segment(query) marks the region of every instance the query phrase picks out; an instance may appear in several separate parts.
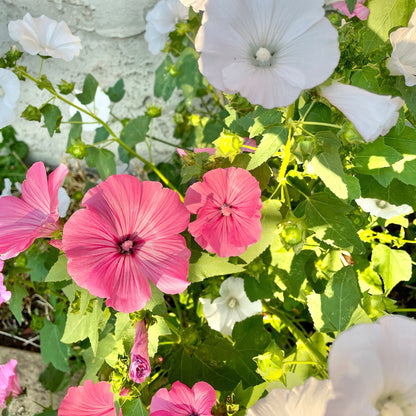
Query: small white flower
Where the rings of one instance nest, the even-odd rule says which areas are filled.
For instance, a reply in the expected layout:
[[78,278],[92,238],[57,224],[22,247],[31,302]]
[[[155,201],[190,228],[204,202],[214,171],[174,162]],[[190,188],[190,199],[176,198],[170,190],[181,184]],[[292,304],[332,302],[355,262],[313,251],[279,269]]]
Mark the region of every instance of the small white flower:
[[390,39],[393,49],[390,59],[387,64],[387,67],[392,75],[399,76],[403,75],[405,78],[405,84],[408,86],[412,86],[416,85],[416,9],[410,19],[408,27],[404,28],[400,28],[390,34]]
[[[87,105],[82,105],[76,97],[71,101],[76,105],[86,109],[97,116],[106,123],[109,118],[110,114],[110,106],[111,102],[109,97],[103,91],[100,87],[97,87],[96,95],[93,102]],[[88,124],[83,124],[83,131],[92,131],[101,126],[101,124],[97,123],[92,117],[80,111],[81,117],[83,122]],[[69,110],[71,117],[79,110],[71,106]]]
[[0,129],[10,124],[14,121],[15,117],[14,109],[20,94],[20,86],[18,78],[12,71],[6,69],[0,68]]
[[297,99],[302,90],[312,88],[326,80],[332,73],[339,61],[338,32],[324,16],[323,0],[209,0],[206,4],[202,25],[196,37],[195,46],[200,53],[199,66],[201,72],[213,86],[227,93],[234,93],[238,92],[253,104],[259,104],[267,108],[289,105]]
[[399,116],[399,111],[405,102],[399,97],[394,97],[383,95],[375,94],[361,88],[336,82],[333,82],[330,86],[320,86],[321,93],[327,100],[341,111],[351,122],[366,141],[373,141],[381,135],[387,134],[392,127],[396,124]]
[[324,416],[328,400],[332,397],[332,388],[329,380],[318,380],[312,377],[305,381],[304,385],[295,387],[291,390],[283,389],[272,389],[267,396],[259,400],[247,411],[246,415],[251,416]]
[[186,19],[188,16],[188,8],[183,5],[179,0],[162,0],[157,3],[155,7],[146,14],[146,27],[145,38],[148,43],[149,50],[153,54],[158,54],[163,48],[168,38],[169,33],[175,30],[176,23],[180,20]]
[[356,325],[339,335],[334,342],[329,353],[328,362],[329,378],[332,382],[333,396],[328,402],[326,416],[350,416],[355,415],[378,416],[412,416],[416,414],[416,321],[399,315],[382,317],[376,323]]
[[73,35],[65,22],[58,22],[43,15],[38,18],[33,18],[28,12],[21,20],[11,21],[8,26],[9,34],[12,39],[20,42],[25,51],[32,55],[51,56],[55,58],[60,58],[66,61],[72,60],[74,56],[78,56],[81,48],[80,38]]
[[244,279],[236,277],[228,277],[222,284],[219,291],[220,296],[212,302],[208,299],[201,298],[200,300],[203,306],[203,310],[210,327],[226,335],[231,335],[235,323],[243,320],[262,311],[262,305],[260,300],[251,303],[244,290]]
[[180,0],[182,4],[188,7],[192,6],[192,7],[195,12],[204,11],[205,9],[205,4],[206,4],[208,0]]
[[381,218],[388,219],[401,215],[409,214],[413,211],[412,207],[406,204],[398,206],[390,204],[386,201],[372,198],[364,198],[360,197],[354,201],[361,207],[363,211],[370,213],[370,214]]

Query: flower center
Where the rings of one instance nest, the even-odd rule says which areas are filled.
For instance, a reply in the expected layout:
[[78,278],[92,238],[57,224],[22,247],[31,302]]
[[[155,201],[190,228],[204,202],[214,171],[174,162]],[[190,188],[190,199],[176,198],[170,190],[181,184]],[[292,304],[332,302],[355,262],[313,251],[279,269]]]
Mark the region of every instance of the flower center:
[[220,209],[222,216],[227,216],[227,217],[232,215],[232,206],[227,204],[228,203],[224,203],[220,208]]
[[126,237],[126,238],[120,241],[118,245],[120,250],[120,253],[123,254],[133,254],[135,246],[136,246],[137,242],[138,241],[134,241],[131,237]]
[[255,58],[259,66],[270,66],[271,64],[271,59],[273,55],[267,48],[261,47],[256,51]]
[[385,209],[388,205],[388,202],[387,202],[383,200],[380,200],[376,201],[376,206],[383,209],[384,207]]
[[230,298],[228,302],[228,304],[229,308],[234,309],[237,305],[238,307],[238,300],[235,298]]
[[393,401],[386,401],[380,411],[379,416],[404,416],[402,409],[398,404]]
[[199,416],[198,413],[194,412],[193,412],[188,416]]

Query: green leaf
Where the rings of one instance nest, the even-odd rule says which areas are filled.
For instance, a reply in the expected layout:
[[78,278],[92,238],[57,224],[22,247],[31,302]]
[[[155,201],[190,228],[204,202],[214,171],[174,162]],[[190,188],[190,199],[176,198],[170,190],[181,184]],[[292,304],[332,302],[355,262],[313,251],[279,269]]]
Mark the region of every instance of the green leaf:
[[259,166],[265,162],[277,152],[281,146],[285,144],[287,140],[288,134],[288,130],[286,127],[282,127],[278,126],[280,127],[275,127],[267,132],[263,137],[256,151],[252,156],[250,161],[247,167],[247,170],[251,170]]
[[115,155],[111,151],[102,148],[88,147],[88,154],[85,160],[90,167],[96,167],[101,179],[103,180],[107,179],[111,175],[116,174],[116,170]]
[[97,351],[99,330],[101,328],[108,318],[103,310],[101,306],[102,302],[101,300],[96,299],[92,301],[92,308],[90,308],[84,312],[81,310],[74,312],[71,306],[67,315],[67,321],[61,341],[68,344],[77,342],[89,338],[92,350],[95,356]]
[[378,78],[379,72],[378,70],[370,66],[365,66],[360,70],[356,71],[351,78],[351,84],[353,85],[371,92],[378,93],[380,92],[380,90],[377,78]]
[[58,411],[56,410],[45,410],[45,411],[41,413],[38,413],[34,416],[56,416],[58,415]]
[[158,315],[165,315],[167,311],[166,304],[163,292],[159,289],[151,282],[150,281],[151,291],[151,297],[147,304],[145,305],[144,309],[150,310],[153,314]]
[[381,137],[373,142],[366,145],[365,149],[356,155],[355,160],[356,166],[358,170],[362,173],[371,173],[372,170],[382,168],[389,167],[396,162],[403,158],[402,154],[400,153],[392,147],[385,144],[383,139],[385,138]]
[[296,208],[295,213],[298,217],[301,212],[304,212],[305,223],[309,230],[315,232],[316,237],[330,245],[344,249],[350,252],[361,253],[364,251],[363,245],[353,225],[346,215],[353,208],[344,203],[334,196],[324,192],[314,194]]
[[82,119],[81,115],[78,110],[72,117],[69,121],[72,122],[70,131],[68,136],[67,145],[67,150],[74,144],[79,141],[80,141],[82,133]]
[[346,200],[348,197],[348,190],[344,172],[342,163],[337,149],[331,148],[330,150],[322,152],[312,158],[311,165],[314,171],[324,183],[338,198]]
[[45,252],[35,251],[31,251],[28,257],[27,267],[30,269],[30,275],[31,281],[36,282],[43,282],[48,273],[51,266],[57,258],[57,252],[55,249],[53,252],[49,251]]
[[109,137],[109,133],[105,127],[104,126],[100,126],[102,127],[99,127],[95,130],[94,143],[97,143],[105,140]]
[[60,109],[56,105],[50,104],[46,104],[40,108],[40,111],[44,117],[44,122],[47,129],[49,133],[50,137],[52,137],[55,131],[59,133],[59,127],[61,122],[62,116]]
[[64,254],[60,254],[57,261],[56,262],[50,269],[48,274],[45,279],[45,282],[58,282],[68,280],[72,280],[71,276],[68,274],[67,269],[67,258]]
[[243,254],[239,256],[242,259],[248,264],[250,263],[268,248],[276,236],[277,224],[281,221],[282,217],[280,212],[281,202],[277,200],[274,199],[268,200],[263,203],[263,207],[261,211],[261,217],[262,233],[259,241],[248,248]]
[[373,250],[372,255],[372,261],[375,271],[383,278],[384,291],[387,296],[397,284],[402,281],[409,281],[412,275],[412,261],[409,255],[406,251],[392,249],[382,244],[378,244]]
[[63,372],[69,371],[68,359],[70,355],[70,350],[69,346],[60,341],[65,327],[65,319],[61,319],[54,324],[48,320],[45,320],[43,328],[40,331],[40,335],[41,353],[44,364],[51,363],[57,369]]
[[75,83],[70,83],[62,79],[61,78],[61,83],[57,85],[60,93],[64,95],[70,94],[73,90],[75,86]]
[[[248,129],[250,139],[259,135],[264,133],[265,129],[269,127],[268,131],[274,130],[272,129],[274,128],[269,126],[274,126],[281,123],[281,112],[276,109],[271,109],[267,110],[260,106],[257,106],[253,114],[254,122]],[[284,144],[287,139],[287,133],[284,139]],[[275,134],[279,135],[278,133]]]
[[389,34],[390,30],[398,26],[407,26],[411,15],[416,5],[414,0],[368,0],[366,5],[371,11],[367,20],[368,28],[372,30],[372,33],[368,35],[364,44],[365,46],[365,51],[368,53],[372,51],[384,42],[388,41]]
[[98,85],[98,81],[90,74],[87,74],[87,75],[84,81],[82,93],[78,94],[76,94],[77,99],[81,102],[79,103],[86,105],[94,101],[95,96]]
[[15,282],[10,289],[11,293],[11,298],[9,302],[9,307],[11,311],[20,325],[22,324],[22,303],[24,297],[28,295],[28,293],[25,287],[19,283]]
[[173,62],[169,54],[164,60],[157,69],[155,75],[154,92],[154,96],[163,98],[165,102],[170,98],[176,86],[176,81],[169,70],[173,66]]
[[228,258],[223,258],[216,256],[210,255],[206,253],[202,253],[197,262],[189,264],[188,280],[193,283],[201,281],[209,277],[226,275],[230,274],[239,273],[245,270],[243,265],[232,264],[228,262]]
[[[128,122],[128,123],[124,128],[121,133],[120,138],[127,146],[134,150],[137,143],[144,141],[150,125],[151,118],[143,115],[136,118]],[[131,157],[134,157],[120,146],[119,149],[119,154],[120,158],[124,163],[128,163]]]
[[123,416],[147,416],[150,414],[149,413],[146,409],[142,403],[140,399],[136,398],[136,399],[129,401],[125,402],[123,406],[122,407],[122,412]]
[[57,369],[50,363],[45,370],[41,373],[39,377],[39,381],[46,390],[49,390],[54,393],[62,390],[71,382],[71,377],[65,372],[61,371]]
[[322,332],[332,332],[343,331],[348,328],[355,311],[360,306],[361,294],[358,284],[357,276],[352,266],[343,267],[343,268],[336,273],[328,283],[324,293],[320,294],[313,293],[307,297],[308,307],[316,329]]
[[159,336],[165,335],[169,335],[171,332],[164,318],[154,316],[156,323],[153,323],[148,330],[149,344],[148,350],[150,359],[156,354],[158,348]]
[[114,85],[115,86],[110,87],[106,92],[109,97],[111,101],[115,103],[121,101],[125,93],[124,85],[124,81],[120,78]]

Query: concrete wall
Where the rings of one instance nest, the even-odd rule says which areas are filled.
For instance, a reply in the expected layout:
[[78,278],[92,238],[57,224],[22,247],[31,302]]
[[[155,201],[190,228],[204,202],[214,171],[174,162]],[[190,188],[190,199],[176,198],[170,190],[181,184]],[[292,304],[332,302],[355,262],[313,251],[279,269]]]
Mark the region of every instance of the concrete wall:
[[[9,37],[7,27],[9,21],[20,19],[28,12],[35,18],[43,14],[58,21],[63,20],[68,24],[73,34],[81,38],[83,48],[79,56],[68,62],[58,59],[50,59],[45,62],[44,71],[53,82],[59,82],[61,78],[77,82],[77,87],[81,89],[85,74],[92,72],[104,90],[110,87],[122,76],[127,92],[123,100],[114,107],[114,112],[117,116],[133,117],[144,113],[147,103],[152,105],[154,74],[155,70],[164,57],[163,53],[155,56],[149,52],[144,37],[146,13],[155,5],[155,0],[1,0],[0,15],[0,54],[4,54],[15,43]],[[38,123],[16,118],[14,125],[19,134],[19,138],[30,144],[30,160],[42,160],[55,166],[64,157],[69,125],[62,126],[62,133],[50,138],[45,128],[41,128]],[[16,113],[20,115],[29,103],[40,107],[50,96],[38,90],[31,81],[21,82],[21,94]],[[163,139],[174,142],[172,135],[173,128],[171,118],[174,107],[174,102],[163,107],[163,117],[154,121],[153,134]],[[156,161],[167,160],[174,148],[154,143],[154,154]],[[22,62],[32,73],[37,74],[40,63],[40,57],[26,55]],[[145,144],[140,144],[137,148],[140,154],[147,158],[147,150]],[[63,111],[64,120],[68,120],[69,114],[65,105],[58,104]],[[92,133],[85,136],[87,142],[92,139]],[[118,134],[120,127],[115,123],[114,129]],[[155,103],[163,104],[162,100]]]

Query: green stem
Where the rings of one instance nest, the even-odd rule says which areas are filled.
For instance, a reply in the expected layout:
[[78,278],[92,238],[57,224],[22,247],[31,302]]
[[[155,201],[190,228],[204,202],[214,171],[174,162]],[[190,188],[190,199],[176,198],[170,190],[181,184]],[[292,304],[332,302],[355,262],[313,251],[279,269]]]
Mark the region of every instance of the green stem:
[[295,108],[294,104],[292,104],[287,108],[286,125],[288,126],[289,132],[288,130],[288,135],[287,142],[284,149],[284,156],[278,177],[278,181],[280,181],[285,178],[286,173],[288,165],[290,160],[291,152],[291,138],[292,124],[292,120],[294,113]]
[[316,360],[324,370],[326,367],[326,359],[314,346],[310,341],[292,320],[287,317],[285,313],[281,311],[276,308],[271,308],[269,307],[271,314],[277,316],[286,327],[292,334],[306,349],[309,353],[312,358]]
[[41,62],[39,71],[38,75],[38,79],[42,78],[41,77],[43,66],[43,64],[45,60],[45,58],[41,57]]
[[157,141],[172,147],[179,148],[184,150],[193,151],[192,149],[178,145],[176,145],[167,141],[160,139],[154,136],[146,136],[153,140]]
[[340,129],[343,127],[338,125],[328,123],[318,122],[310,121],[312,122],[302,121],[301,125],[302,124],[307,125],[311,125],[324,126],[331,127],[335,128]]
[[[141,156],[131,148],[124,143],[113,131],[108,124],[103,121],[95,114],[73,103],[58,93],[54,89],[47,87],[43,87],[48,91],[57,98],[63,102],[75,108],[79,111],[88,115],[94,119],[104,127],[112,137],[114,141],[127,151],[129,153],[138,159],[147,166],[149,166],[159,177],[168,187],[177,192],[182,202],[184,201],[183,197],[180,193],[176,188],[154,164],[148,161]],[[37,84],[39,84],[39,80],[36,79],[22,69],[18,67],[18,71],[23,75]]]
[[172,299],[174,300],[175,306],[179,321],[180,321],[181,326],[183,326],[183,322],[182,311],[178,297],[180,297],[177,295],[172,295]]
[[416,308],[397,308],[399,309],[395,309],[394,312],[411,312],[416,313]]

